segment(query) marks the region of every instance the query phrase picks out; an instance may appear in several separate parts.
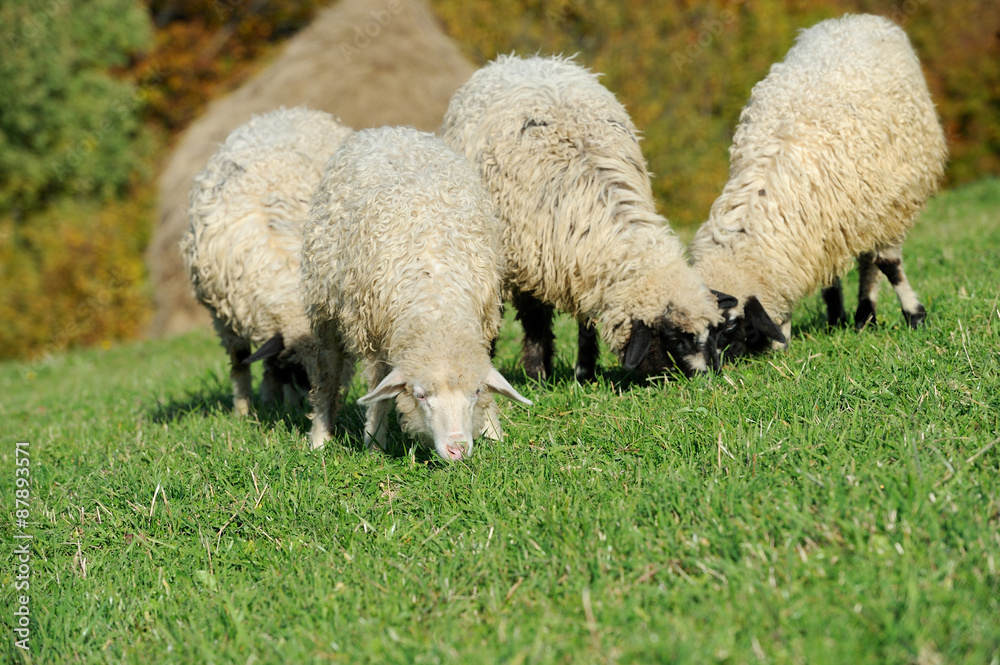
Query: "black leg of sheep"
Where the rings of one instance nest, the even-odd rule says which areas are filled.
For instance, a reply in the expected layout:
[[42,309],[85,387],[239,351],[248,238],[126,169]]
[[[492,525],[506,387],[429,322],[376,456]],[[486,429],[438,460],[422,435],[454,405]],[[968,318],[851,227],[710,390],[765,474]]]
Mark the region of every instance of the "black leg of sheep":
[[519,292],[512,297],[512,302],[517,312],[516,317],[523,327],[524,337],[522,344],[522,362],[526,375],[531,379],[544,380],[551,376],[554,350],[554,335],[552,329],[554,308],[543,303],[533,296]]
[[575,375],[578,382],[582,384],[593,381],[596,375],[596,366],[599,353],[599,347],[597,331],[593,324],[579,323],[578,328],[578,354]]
[[840,278],[836,278],[831,286],[822,290],[822,296],[827,309],[828,325],[831,327],[846,327],[848,324],[848,317],[844,307],[843,292]]

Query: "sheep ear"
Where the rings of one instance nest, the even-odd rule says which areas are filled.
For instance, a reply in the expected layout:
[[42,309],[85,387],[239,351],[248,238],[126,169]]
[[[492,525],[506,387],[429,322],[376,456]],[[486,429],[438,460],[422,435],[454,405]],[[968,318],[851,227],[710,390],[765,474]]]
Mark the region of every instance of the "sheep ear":
[[257,349],[257,351],[243,360],[243,364],[249,365],[256,361],[278,356],[284,349],[283,335],[279,332],[269,339]]
[[[744,315],[746,323],[749,329],[758,336],[761,336],[784,345],[788,343],[780,328],[771,318],[758,300],[756,296],[751,296],[747,301],[744,310]],[[748,341],[751,333],[748,331]]]
[[498,371],[494,367],[487,375],[485,382],[487,389],[492,392],[503,395],[522,404],[530,406],[534,403],[520,395]]
[[711,289],[711,293],[716,297],[719,308],[724,311],[735,308],[738,304],[738,299],[733,296],[717,291]]
[[399,369],[394,369],[390,374],[383,379],[376,387],[357,400],[358,404],[364,406],[383,400],[393,398],[405,389],[406,385],[406,379],[404,373]]
[[642,320],[634,320],[632,323],[632,330],[624,358],[624,365],[625,369],[630,371],[634,369],[641,363],[648,353],[650,348],[653,336],[653,331]]

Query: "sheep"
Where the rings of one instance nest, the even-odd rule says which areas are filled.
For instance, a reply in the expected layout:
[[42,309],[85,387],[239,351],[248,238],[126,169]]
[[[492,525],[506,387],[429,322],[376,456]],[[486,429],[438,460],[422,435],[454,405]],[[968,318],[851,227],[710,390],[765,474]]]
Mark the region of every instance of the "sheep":
[[687,262],[683,244],[656,210],[638,134],[627,112],[594,73],[563,56],[523,58],[503,55],[476,72],[452,97],[440,131],[444,141],[467,157],[485,181],[503,221],[503,246],[511,269],[504,288],[524,329],[522,363],[528,377],[544,379],[552,375],[553,344],[552,319],[555,307],[571,314],[579,323],[579,353],[575,373],[580,382],[594,379],[598,346],[594,325],[625,368],[651,374],[676,365],[687,375],[708,371],[716,356],[707,347],[709,326],[722,321],[717,301]]
[[501,259],[498,220],[482,183],[466,162],[433,135],[410,128],[384,127],[359,131],[349,137],[327,164],[303,230],[302,293],[320,354],[320,380],[311,393],[313,409],[310,445],[319,449],[328,438],[339,401],[339,376],[360,357],[370,389],[357,403],[367,408],[364,441],[368,451],[384,451],[389,400],[395,398],[401,428],[447,461],[471,456],[474,435],[503,436],[492,392],[530,405],[491,364],[489,351],[500,324]]
[[887,19],[869,15],[848,15],[822,22],[801,32],[787,55],[753,89],[733,138],[729,179],[689,247],[695,267],[708,285],[734,296],[721,304],[728,318],[714,333],[718,347],[733,357],[787,346],[791,331],[790,313],[799,300],[821,286],[830,325],[847,324],[839,278],[856,257],[860,277],[859,304],[854,320],[857,330],[874,323],[880,270],[894,287],[907,324],[916,330],[927,314],[902,269],[902,243],[928,198],[936,191],[944,172],[948,148],[917,58],[904,31]]
[[[210,311],[215,328],[230,358],[235,415],[244,416],[250,411],[252,395],[250,360],[266,357],[260,395],[262,403],[298,399],[293,386],[307,383],[311,372],[312,339],[305,309],[298,291],[302,224],[308,212],[311,194],[319,181],[327,159],[351,131],[335,117],[324,112],[298,107],[253,116],[250,121],[233,131],[194,180],[189,207],[189,226],[179,245],[197,299]],[[262,347],[251,357],[251,345]]]

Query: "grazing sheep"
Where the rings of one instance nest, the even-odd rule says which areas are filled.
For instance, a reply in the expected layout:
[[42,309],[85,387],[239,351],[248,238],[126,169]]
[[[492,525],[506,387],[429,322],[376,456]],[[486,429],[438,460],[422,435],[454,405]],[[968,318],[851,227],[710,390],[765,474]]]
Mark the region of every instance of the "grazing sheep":
[[823,285],[830,324],[846,323],[839,278],[856,256],[860,275],[859,306],[854,320],[857,329],[874,320],[880,270],[896,290],[907,324],[916,329],[927,315],[902,270],[902,242],[928,197],[934,193],[942,177],[947,156],[945,140],[918,61],[903,30],[888,20],[870,15],[848,15],[840,19],[824,21],[802,32],[782,63],[773,65],[768,76],[754,87],[733,139],[729,180],[690,247],[695,266],[709,286],[735,296],[723,304],[729,318],[718,333],[717,346],[736,356],[788,344],[791,311],[800,299]]
[[302,288],[321,358],[319,382],[314,386],[311,447],[320,448],[329,436],[339,397],[339,378],[358,355],[363,361],[370,391],[357,402],[367,407],[365,442],[368,449],[384,449],[389,400],[395,398],[402,428],[447,460],[470,456],[475,435],[484,433],[494,439],[502,436],[492,392],[529,404],[491,365],[489,350],[500,323],[501,260],[498,221],[483,185],[464,160],[432,135],[407,128],[385,127],[353,133],[328,163],[303,231]]
[[274,402],[280,391],[286,400],[295,398],[294,383],[310,379],[309,363],[314,356],[309,322],[298,291],[302,224],[308,212],[311,194],[320,180],[323,165],[351,130],[327,113],[299,107],[260,114],[232,132],[195,179],[190,198],[189,227],[179,244],[197,299],[211,312],[216,330],[230,356],[235,414],[247,415],[251,404],[251,345],[263,345],[252,358],[265,357],[265,371],[260,390],[262,403]]
[[687,374],[706,371],[716,357],[706,346],[709,326],[722,320],[715,298],[686,261],[683,245],[656,210],[636,129],[624,108],[590,71],[563,57],[500,57],[474,74],[453,96],[440,131],[445,141],[468,158],[486,182],[503,222],[503,244],[511,272],[505,285],[525,331],[522,360],[527,375],[542,379],[552,374],[552,315],[557,307],[578,319],[580,331],[576,377],[583,382],[594,377],[597,349],[594,323],[626,368],[655,373],[676,365]]

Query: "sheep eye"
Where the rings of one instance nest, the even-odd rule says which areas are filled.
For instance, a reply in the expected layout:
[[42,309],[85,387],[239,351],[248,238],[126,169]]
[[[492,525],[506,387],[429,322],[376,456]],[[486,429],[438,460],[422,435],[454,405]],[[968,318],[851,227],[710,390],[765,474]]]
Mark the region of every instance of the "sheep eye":
[[427,396],[423,389],[417,388],[413,388],[413,397],[418,400],[425,401]]

